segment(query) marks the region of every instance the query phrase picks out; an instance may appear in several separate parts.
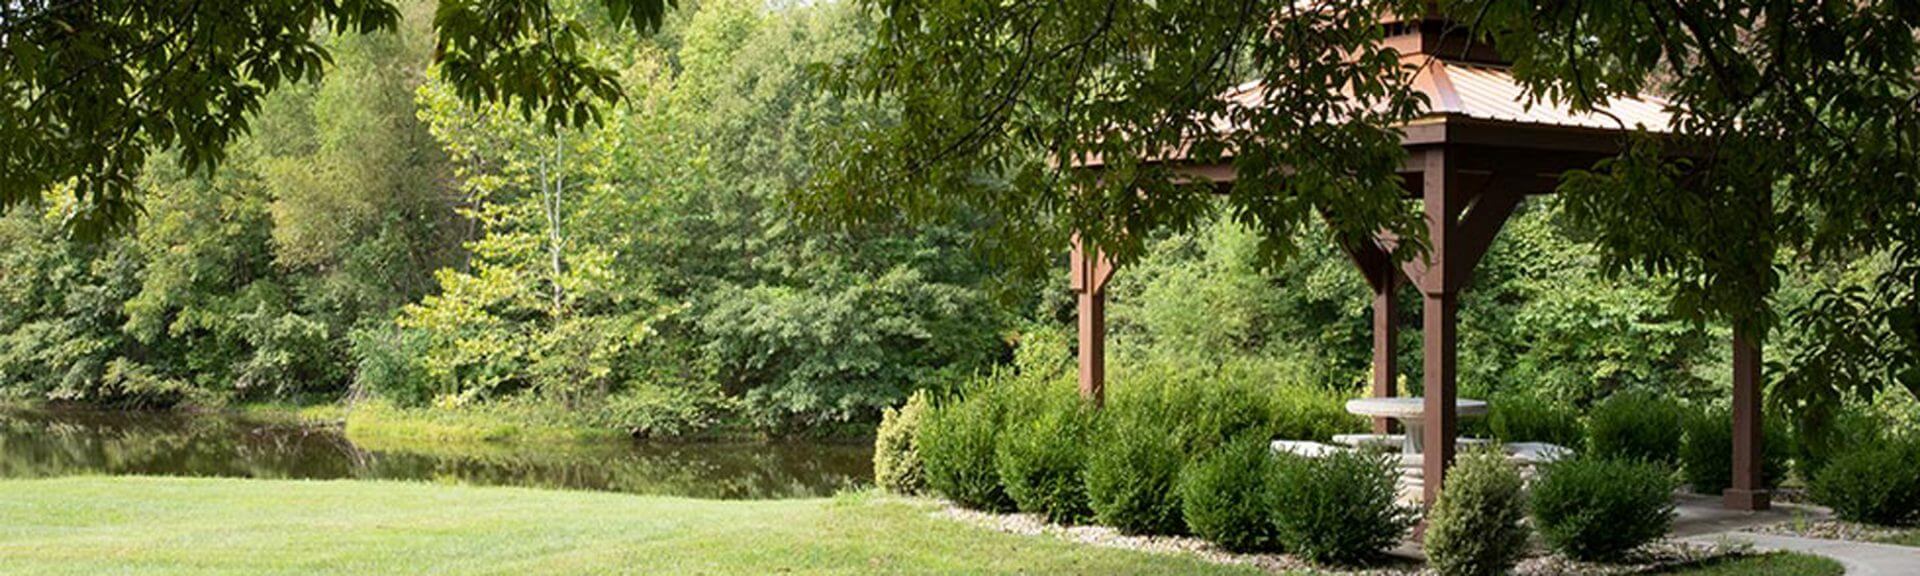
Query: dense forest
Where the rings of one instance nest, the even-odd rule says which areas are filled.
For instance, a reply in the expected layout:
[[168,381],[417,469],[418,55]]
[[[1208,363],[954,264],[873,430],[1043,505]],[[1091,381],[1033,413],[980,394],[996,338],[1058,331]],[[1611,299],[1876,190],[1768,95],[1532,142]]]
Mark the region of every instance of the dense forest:
[[[154,156],[140,179],[145,213],[132,233],[94,241],[69,238],[72,195],[57,190],[0,218],[0,396],[14,400],[148,408],[361,399],[448,410],[518,405],[641,436],[683,436],[726,425],[777,436],[873,419],[917,388],[943,388],[1026,356],[1062,361],[1071,351],[1065,268],[1029,265],[998,250],[991,219],[958,217],[939,224],[878,219],[856,228],[818,227],[792,206],[819,169],[818,153],[851,127],[892,122],[898,110],[833,89],[833,73],[869,42],[873,20],[850,4],[713,0],[673,12],[658,35],[592,28],[592,59],[619,72],[626,96],[595,125],[553,131],[505,106],[471,106],[431,71],[430,3],[414,2],[397,32],[326,37],[333,59],[322,81],[272,93],[219,171],[189,174],[168,153]],[[1722,402],[1729,375],[1729,329],[1673,313],[1665,284],[1605,273],[1587,231],[1569,222],[1557,197],[1532,200],[1507,228],[1466,292],[1461,327],[1462,394],[1479,397],[1527,396],[1582,407],[1623,389],[1653,390],[1706,403]],[[1357,394],[1368,368],[1368,289],[1322,230],[1303,230],[1298,252],[1274,260],[1254,232],[1218,216],[1208,226],[1152,236],[1144,256],[1117,275],[1112,307],[1116,371],[1171,365],[1203,375]],[[1813,267],[1782,253],[1776,309],[1800,309],[1817,289],[1866,285],[1882,263],[1870,254],[1845,267]],[[1772,358],[1792,357],[1808,344],[1790,322],[1770,340]],[[1417,330],[1404,330],[1405,381],[1418,388]],[[1064,248],[1028,259],[1064,261]]]

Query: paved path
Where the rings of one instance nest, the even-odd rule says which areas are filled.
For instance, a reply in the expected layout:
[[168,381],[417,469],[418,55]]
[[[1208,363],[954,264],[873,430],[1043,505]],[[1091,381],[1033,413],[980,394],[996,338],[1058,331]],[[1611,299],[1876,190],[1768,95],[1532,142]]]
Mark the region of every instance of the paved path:
[[1874,576],[1887,576],[1920,574],[1920,548],[1863,542],[1807,538],[1746,532],[1724,532],[1687,537],[1683,540],[1706,543],[1735,542],[1748,543],[1761,550],[1778,550],[1818,555],[1835,559],[1845,566],[1847,575]]

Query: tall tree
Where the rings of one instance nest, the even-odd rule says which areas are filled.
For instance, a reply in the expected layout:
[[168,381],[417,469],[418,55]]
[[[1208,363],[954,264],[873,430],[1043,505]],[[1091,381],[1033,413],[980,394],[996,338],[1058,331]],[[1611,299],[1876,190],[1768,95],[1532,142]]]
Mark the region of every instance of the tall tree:
[[[0,4],[0,140],[9,143],[0,153],[0,209],[39,199],[51,186],[71,182],[67,226],[82,235],[96,235],[131,224],[139,210],[137,178],[152,151],[177,147],[179,164],[190,170],[210,169],[224,158],[227,145],[246,133],[265,96],[291,83],[318,78],[330,52],[312,32],[323,27],[338,33],[363,33],[394,28],[400,11],[388,0],[206,2],[201,0],[21,0]],[[553,125],[590,123],[599,113],[593,104],[618,98],[616,72],[592,64],[582,51],[585,27],[547,0],[468,1],[441,0],[434,14],[435,52],[443,74],[468,102],[499,101]],[[649,30],[658,25],[673,0],[600,0],[596,3],[613,23]]]

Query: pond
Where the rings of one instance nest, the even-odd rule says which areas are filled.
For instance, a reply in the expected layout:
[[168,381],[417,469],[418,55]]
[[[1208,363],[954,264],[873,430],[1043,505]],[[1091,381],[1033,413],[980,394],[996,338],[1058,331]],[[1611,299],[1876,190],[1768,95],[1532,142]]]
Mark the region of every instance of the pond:
[[0,409],[0,477],[23,478],[89,474],[200,476],[288,479],[366,479],[427,481],[480,485],[592,490],[723,499],[803,498],[829,495],[844,488],[871,483],[871,445],[830,443],[660,444],[618,442],[586,446],[450,448],[438,445],[419,451],[362,448],[349,440],[338,426],[267,421],[233,415]]

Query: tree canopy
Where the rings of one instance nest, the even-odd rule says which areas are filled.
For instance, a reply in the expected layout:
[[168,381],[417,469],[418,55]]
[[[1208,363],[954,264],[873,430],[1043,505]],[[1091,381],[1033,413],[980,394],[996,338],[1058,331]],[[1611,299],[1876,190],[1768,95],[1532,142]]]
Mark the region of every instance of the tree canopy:
[[[313,32],[362,33],[395,28],[400,12],[390,0],[204,2],[200,0],[24,0],[0,4],[0,142],[0,210],[37,198],[51,186],[69,183],[75,200],[65,218],[69,230],[89,238],[131,225],[140,209],[136,180],[153,150],[178,149],[178,163],[189,170],[211,169],[225,157],[228,145],[246,132],[267,95],[289,84],[318,78],[331,53]],[[596,118],[598,107],[620,95],[614,71],[595,65],[584,55],[584,25],[546,0],[469,1],[442,0],[433,16],[440,72],[468,102],[503,102],[552,125],[578,125]],[[673,0],[596,0],[610,22],[647,31],[658,26]]]
[[[1225,200],[1224,213],[1259,232],[1271,255],[1286,255],[1309,221],[1327,215],[1332,241],[1385,230],[1416,238],[1420,229],[1393,175],[1402,157],[1396,127],[1425,110],[1399,56],[1376,43],[1388,15],[1425,15],[1450,23],[1450,33],[1491,41],[1535,105],[1592,111],[1612,98],[1654,92],[1671,102],[1673,138],[1628,137],[1623,154],[1562,179],[1567,215],[1599,248],[1599,264],[1610,273],[1641,272],[1671,289],[1671,308],[1694,321],[1722,321],[1762,336],[1780,320],[1769,304],[1786,267],[1878,263],[1868,285],[1832,290],[1790,314],[1821,342],[1789,363],[1790,401],[1893,382],[1920,389],[1920,102],[1920,8],[1907,1],[1518,1],[1068,0],[1032,3],[861,0],[880,21],[876,39],[841,79],[843,88],[898,102],[900,122],[867,128],[841,145],[829,178],[802,200],[809,212],[853,224],[897,210],[933,218],[960,208],[983,212],[1056,247],[1075,229],[1124,262],[1136,258],[1156,230],[1190,230],[1207,217],[1212,189],[1158,160],[1177,150],[1200,162],[1229,159],[1239,183]],[[1221,95],[1255,82],[1264,89],[1254,106]],[[1699,151],[1684,157],[1666,152],[1677,145]],[[1072,169],[1093,161],[1100,171]]]

